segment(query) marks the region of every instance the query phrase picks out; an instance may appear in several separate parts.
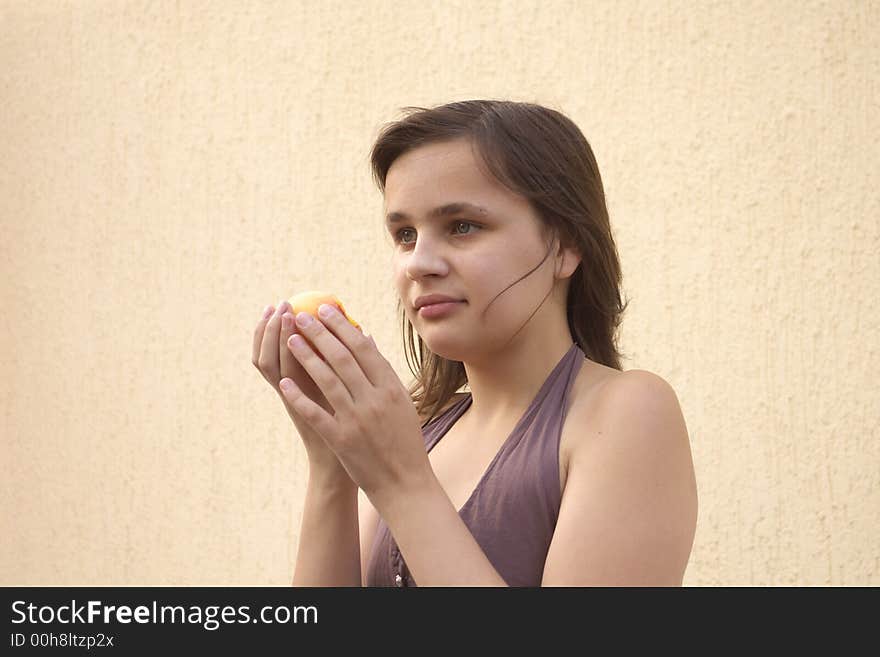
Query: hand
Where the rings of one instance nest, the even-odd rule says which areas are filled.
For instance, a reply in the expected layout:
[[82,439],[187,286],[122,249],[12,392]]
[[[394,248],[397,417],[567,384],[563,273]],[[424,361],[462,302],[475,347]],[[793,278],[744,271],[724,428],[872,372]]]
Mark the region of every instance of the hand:
[[[319,320],[301,312],[296,319],[299,329],[316,348],[312,349],[300,335],[292,335],[287,342],[289,350],[317,385],[332,408],[332,412],[318,404],[294,381],[283,379],[280,383],[284,395],[294,410],[306,421],[334,452],[354,482],[372,499],[377,495],[386,495],[391,491],[401,491],[425,484],[433,474],[423,440],[419,417],[409,394],[389,363],[378,350],[374,342],[352,326],[334,307],[323,304],[320,309],[329,309],[329,314]],[[301,318],[312,319],[308,325],[299,323]]]
[[254,332],[252,362],[269,384],[276,390],[295,425],[306,448],[311,468],[321,470],[322,474],[336,474],[348,478],[347,474],[334,454],[293,407],[279,388],[279,383],[282,378],[292,379],[303,393],[313,400],[316,405],[332,413],[332,407],[307,373],[291,354],[286,345],[288,338],[297,331],[295,327],[288,303],[284,300],[275,311],[270,305],[265,315],[259,322]]

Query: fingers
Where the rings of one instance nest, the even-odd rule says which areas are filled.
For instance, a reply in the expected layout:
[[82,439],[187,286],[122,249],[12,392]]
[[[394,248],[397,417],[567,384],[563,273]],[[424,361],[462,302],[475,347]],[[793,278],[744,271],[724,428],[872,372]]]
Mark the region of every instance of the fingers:
[[285,310],[289,309],[289,304],[283,300],[267,322],[261,343],[259,359],[259,368],[263,374],[273,386],[277,386],[280,379],[279,352],[279,341],[281,317]]
[[305,371],[310,377],[332,407],[338,412],[349,408],[357,398],[357,386],[353,386],[341,378],[330,365],[328,359],[322,358],[316,350],[309,345],[304,336],[306,332],[302,331],[297,335],[293,335],[288,342],[288,348]]
[[286,346],[291,335],[296,332],[293,315],[289,312],[286,312],[282,315],[280,335],[278,343],[279,350],[280,372],[280,378],[288,377],[293,378],[295,373],[300,366],[291,352]]
[[382,382],[384,370],[379,366],[384,359],[379,352],[374,341],[366,336],[361,329],[354,327],[336,307],[327,305],[331,312],[321,319],[317,324],[327,329],[327,335],[322,337],[319,333],[315,339],[321,339],[332,342],[336,341],[342,344],[344,350],[339,352],[344,356],[353,357],[368,381],[374,385],[378,385]]
[[274,310],[274,309],[271,305],[266,307],[260,320],[255,329],[253,337],[252,362],[254,366],[260,369],[260,357],[262,341],[266,326]]
[[280,389],[283,397],[295,412],[305,420],[311,428],[321,436],[322,442],[336,435],[336,429],[337,425],[332,414],[313,401],[296,386],[286,381]]
[[[299,313],[295,319],[300,332],[316,347],[313,351],[304,341],[288,340],[289,349],[332,403],[351,400],[342,398],[334,400],[331,395],[341,395],[338,389],[340,380],[344,389],[356,400],[364,395],[372,384],[365,374],[354,354],[359,354],[362,359],[367,360],[365,346],[375,349],[372,343],[348,322],[338,311],[336,317],[325,320],[343,335],[343,342],[327,327],[319,320],[306,313]],[[325,359],[326,363],[319,358],[316,351]],[[346,331],[342,324],[346,324],[350,331]]]

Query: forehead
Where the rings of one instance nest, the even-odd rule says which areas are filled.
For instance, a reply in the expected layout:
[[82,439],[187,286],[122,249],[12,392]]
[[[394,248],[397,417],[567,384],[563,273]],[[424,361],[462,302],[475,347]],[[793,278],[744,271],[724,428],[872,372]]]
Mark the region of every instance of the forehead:
[[486,169],[479,157],[473,150],[469,141],[461,139],[452,141],[427,144],[414,149],[398,157],[392,164],[385,179],[385,213],[422,214],[453,201],[470,203],[491,209],[518,203],[519,197],[501,185]]
[[470,142],[463,140],[428,144],[409,151],[395,160],[387,173],[385,185],[385,198],[386,210],[392,211],[400,209],[406,210],[416,205],[435,206],[428,199],[440,202],[440,193],[447,199],[450,195],[465,198],[469,195],[485,195],[496,191],[500,186],[484,169],[472,149]]

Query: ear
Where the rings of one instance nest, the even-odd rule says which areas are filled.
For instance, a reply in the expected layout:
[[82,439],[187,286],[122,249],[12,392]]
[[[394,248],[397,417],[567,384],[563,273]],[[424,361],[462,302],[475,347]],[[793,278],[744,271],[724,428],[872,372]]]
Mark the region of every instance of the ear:
[[582,259],[580,254],[573,246],[562,246],[559,242],[557,247],[558,251],[556,259],[556,277],[562,279],[571,277],[581,262]]

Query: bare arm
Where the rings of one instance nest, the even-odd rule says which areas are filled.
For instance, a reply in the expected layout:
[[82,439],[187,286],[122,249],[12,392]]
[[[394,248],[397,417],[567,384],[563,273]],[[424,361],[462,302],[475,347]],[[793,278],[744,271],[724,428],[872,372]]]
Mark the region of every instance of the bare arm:
[[361,587],[361,572],[358,517],[358,488],[350,482],[341,484],[338,479],[328,479],[319,475],[311,474],[308,482],[301,526],[293,586],[316,587],[320,586],[341,587]]
[[438,481],[433,476],[429,481],[386,498],[375,500],[377,510],[386,521],[404,557],[418,587],[443,586],[481,586],[504,587],[508,585],[489,560]]
[[605,387],[603,397],[595,410],[584,408],[571,411],[578,415],[571,420],[585,427],[579,443],[574,448],[555,530],[545,563],[542,586],[681,586],[695,534],[698,506],[696,482],[687,429],[677,397],[670,385],[657,375],[641,370],[629,370]]
[[287,412],[294,424],[306,450],[309,462],[309,479],[302,519],[293,586],[361,586],[358,516],[358,489],[334,454],[287,401],[279,386],[282,378],[289,378],[328,412],[333,411],[324,396],[295,359],[287,346],[287,341],[295,331],[289,303],[283,301],[275,312],[269,305],[254,332],[252,346],[252,363],[281,398]]

